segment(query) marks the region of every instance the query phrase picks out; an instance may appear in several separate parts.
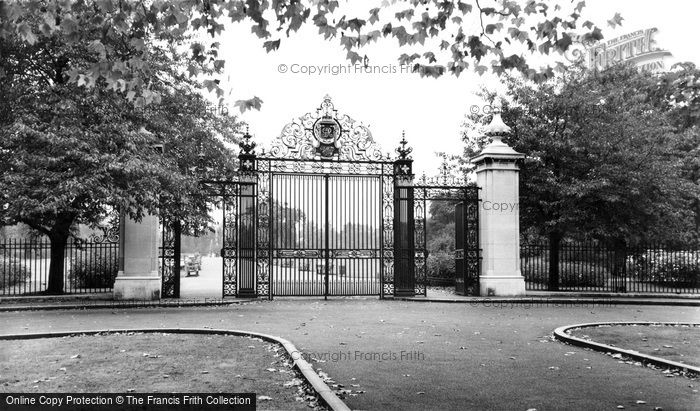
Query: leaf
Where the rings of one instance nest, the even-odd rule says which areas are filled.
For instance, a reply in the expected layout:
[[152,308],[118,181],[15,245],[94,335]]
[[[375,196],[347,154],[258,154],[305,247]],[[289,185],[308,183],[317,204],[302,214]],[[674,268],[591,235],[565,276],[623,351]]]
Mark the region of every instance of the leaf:
[[346,57],[350,60],[352,64],[355,64],[363,60],[361,56],[357,53],[353,51],[348,51]]
[[472,11],[472,6],[469,4],[464,3],[460,1],[458,1],[457,4],[457,6],[459,10],[462,14],[466,14]]
[[23,40],[30,44],[31,45],[35,44],[37,39],[33,32],[28,24],[24,23],[21,23],[17,28],[18,33],[19,33]]
[[260,24],[256,24],[251,27],[251,32],[260,38],[266,38],[270,36],[270,32],[266,30],[265,26],[264,26]]
[[572,39],[571,38],[568,34],[564,33],[562,33],[562,37],[555,43],[557,48],[558,49],[562,51],[566,51],[572,43]]
[[382,34],[385,36],[391,33],[393,29],[391,23],[387,23],[382,29]]
[[348,21],[348,28],[352,31],[356,31],[359,33],[361,29],[365,24],[365,20],[363,20],[355,18]]
[[617,13],[615,13],[614,17],[611,19],[607,21],[607,22],[609,26],[614,28],[614,27],[622,25],[622,22],[623,18],[620,14],[619,12]]
[[214,67],[215,71],[219,72],[220,71],[224,68],[225,64],[225,60],[218,59],[220,60],[214,60]]
[[379,21],[379,14],[380,8],[374,8],[369,11],[370,15],[369,20],[368,20],[370,24],[374,24],[375,22]]
[[276,40],[264,41],[263,46],[268,53],[272,51],[277,50],[280,46],[280,44],[281,40],[280,39]]
[[405,19],[410,21],[414,14],[414,9],[407,9],[400,12],[395,13],[395,18],[400,21],[405,18]]
[[199,74],[200,70],[197,66],[193,64],[189,64],[187,68],[188,73],[190,77],[193,77]]

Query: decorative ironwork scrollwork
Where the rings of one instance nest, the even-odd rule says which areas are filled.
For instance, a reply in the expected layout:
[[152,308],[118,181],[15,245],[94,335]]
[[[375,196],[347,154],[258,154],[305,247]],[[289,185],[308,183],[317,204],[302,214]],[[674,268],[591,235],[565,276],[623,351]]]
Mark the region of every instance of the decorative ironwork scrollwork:
[[382,160],[382,154],[373,138],[369,128],[361,123],[356,121],[346,114],[339,115],[332,102],[330,97],[326,96],[315,114],[308,113],[294,120],[284,127],[280,135],[273,143],[269,155],[274,158],[307,159],[331,159],[353,161],[364,160],[377,161]]
[[238,273],[238,247],[239,225],[239,203],[240,187],[236,184],[224,186],[225,193],[224,208],[224,215],[225,221],[223,241],[223,259],[224,263],[223,284],[223,296],[236,296],[238,291],[237,287]]
[[400,145],[396,150],[397,154],[399,155],[398,159],[401,160],[407,160],[411,158],[410,153],[414,150],[410,147],[407,147],[407,141],[405,137],[405,131],[406,130],[402,131],[402,140],[400,141]]
[[443,156],[443,160],[436,176],[427,177],[424,172],[421,177],[416,180],[416,185],[423,186],[430,186],[437,187],[441,186],[458,187],[469,185],[469,182],[462,176],[458,176],[454,174],[454,168],[449,165],[446,156]]
[[162,242],[160,247],[160,254],[161,274],[162,278],[161,285],[161,298],[177,298],[176,286],[177,276],[179,276],[180,267],[176,267],[177,254],[179,254],[179,250],[176,250],[176,238],[179,234],[173,229],[171,220],[161,219],[162,231]]
[[75,240],[80,243],[86,242],[93,243],[119,243],[119,221],[117,217],[116,222],[111,222],[109,226],[99,227],[99,229],[103,232],[99,233],[92,232],[86,239],[78,238],[76,236]]
[[246,125],[246,132],[243,137],[243,138],[239,143],[240,150],[240,154],[251,155],[255,154],[254,149],[255,151],[256,143],[252,141],[252,137],[249,133],[249,129]]

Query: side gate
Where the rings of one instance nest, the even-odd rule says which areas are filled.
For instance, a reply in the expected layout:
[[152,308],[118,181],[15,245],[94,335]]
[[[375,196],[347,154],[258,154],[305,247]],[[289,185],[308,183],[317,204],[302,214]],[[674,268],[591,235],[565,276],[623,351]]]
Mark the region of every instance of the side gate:
[[479,295],[479,283],[481,252],[479,241],[478,211],[479,207],[479,188],[451,175],[445,160],[438,176],[429,178],[423,176],[417,180],[414,189],[415,241],[415,262],[416,294],[426,295],[426,283],[428,270],[427,263],[429,257],[427,248],[428,235],[427,218],[429,202],[443,201],[455,204],[454,209],[455,233],[454,239],[455,281],[455,292],[460,295]]

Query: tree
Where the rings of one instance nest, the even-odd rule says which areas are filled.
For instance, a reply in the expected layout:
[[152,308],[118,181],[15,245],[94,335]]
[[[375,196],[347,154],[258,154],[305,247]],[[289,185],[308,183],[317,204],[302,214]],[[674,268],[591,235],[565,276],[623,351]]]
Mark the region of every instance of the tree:
[[[203,161],[205,166],[224,172],[235,168],[221,138],[233,143],[238,126],[234,118],[215,116],[196,90],[198,85],[181,72],[186,59],[173,47],[155,42],[148,44],[149,71],[140,77],[148,80],[148,87],[160,95],[160,104],[144,109],[132,104],[124,94],[113,91],[105,79],[97,79],[92,88],[85,88],[70,80],[73,71],[90,67],[101,58],[91,43],[81,40],[95,35],[93,26],[87,25],[72,32],[80,39],[65,43],[59,33],[40,34],[30,43],[11,33],[0,38],[0,70],[4,73],[0,81],[0,202],[0,222],[5,225],[21,222],[46,235],[52,244],[47,293],[61,293],[63,289],[63,266],[64,250],[70,234],[78,224],[95,225],[103,220],[108,209],[116,209],[137,220],[147,213],[169,214],[174,218],[194,223],[208,220],[206,192],[189,170]],[[115,53],[127,56],[138,50],[125,36],[108,43]],[[23,23],[33,30],[43,24],[39,18],[26,17]],[[165,143],[165,154],[159,154],[153,150],[153,145]],[[201,158],[192,153],[203,152]]]
[[429,213],[426,230],[427,240],[426,246],[428,253],[428,273],[431,277],[444,278],[454,278],[455,272],[455,205],[459,200],[451,201],[442,200],[438,201],[431,201],[429,207]]
[[[508,101],[503,110],[504,120],[513,127],[513,133],[503,140],[528,157],[522,165],[520,209],[522,226],[548,238],[551,252],[550,271],[553,286],[557,284],[558,246],[565,237],[596,239],[617,250],[624,250],[628,244],[649,241],[684,241],[692,236],[689,192],[697,193],[698,185],[682,178],[684,153],[678,150],[683,134],[674,129],[667,110],[655,103],[651,91],[657,80],[653,74],[639,72],[630,66],[617,66],[601,72],[588,72],[576,67],[557,80],[538,85],[512,79],[508,83]],[[465,154],[470,156],[485,140],[466,137],[468,145]],[[621,252],[616,259],[619,268],[625,257]]]
[[303,228],[307,220],[306,214],[301,209],[291,206],[286,202],[283,204],[275,200],[273,203],[272,216],[273,232],[277,233],[274,239],[275,247],[278,248],[295,249],[299,244],[299,232],[303,232]]
[[[672,124],[680,136],[678,140],[677,149],[685,155],[681,162],[682,176],[690,182],[691,187],[700,187],[700,70],[694,64],[687,61],[673,65],[669,72],[663,73],[655,84],[651,85],[650,91],[654,104],[668,112]],[[692,207],[695,215],[695,231],[696,239],[700,241],[700,192],[696,190],[691,190],[686,193],[693,203]]]
[[[151,57],[147,45],[152,39],[172,43],[181,42],[194,32],[207,33],[213,41],[191,41],[187,72],[193,77],[202,74],[210,77],[202,83],[208,90],[224,96],[215,76],[220,73],[226,62],[218,57],[219,44],[215,38],[231,23],[251,22],[251,32],[264,41],[261,45],[269,52],[280,47],[283,32],[287,37],[305,24],[314,24],[323,38],[337,40],[347,52],[347,58],[354,64],[362,61],[361,48],[382,38],[395,38],[400,46],[409,49],[398,58],[400,64],[411,64],[420,75],[436,77],[446,72],[458,75],[472,66],[478,74],[490,70],[498,74],[514,69],[531,79],[540,80],[553,76],[554,70],[550,66],[540,69],[531,68],[523,54],[564,52],[576,41],[594,41],[603,38],[601,30],[589,21],[581,22],[585,1],[565,6],[546,2],[505,0],[486,6],[479,1],[437,0],[383,1],[382,5],[357,16],[346,15],[337,0],[301,1],[181,0],[142,2],[123,0],[10,0],[0,2],[0,38],[19,37],[24,44],[33,45],[43,36],[57,37],[64,44],[85,43],[99,57],[83,67],[71,67],[66,73],[71,83],[91,88],[101,80],[110,90],[122,92],[140,106],[160,100],[160,92],[150,86]],[[259,108],[262,100],[255,98],[235,102],[240,109]],[[125,56],[115,42],[127,43],[135,51]],[[621,23],[622,17],[618,13],[607,23],[613,27]],[[34,18],[40,24],[29,24]],[[553,68],[561,69],[560,63]]]

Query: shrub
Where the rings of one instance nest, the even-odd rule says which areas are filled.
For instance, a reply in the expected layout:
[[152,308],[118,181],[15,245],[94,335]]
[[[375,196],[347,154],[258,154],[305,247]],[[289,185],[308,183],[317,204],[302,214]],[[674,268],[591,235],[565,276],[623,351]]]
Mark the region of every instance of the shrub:
[[75,288],[112,288],[118,271],[118,252],[112,249],[96,251],[88,249],[79,252],[76,256],[71,258],[70,263],[70,269],[68,274],[74,283]]
[[429,254],[427,261],[428,266],[427,269],[427,274],[429,278],[448,280],[454,280],[456,270],[454,253],[441,250]]
[[14,286],[21,283],[26,282],[29,278],[31,273],[21,262],[19,259],[0,256],[0,288],[5,288]]
[[559,264],[560,271],[559,278],[559,283],[563,286],[586,287],[598,287],[605,286],[606,280],[612,277],[610,273],[605,267],[588,262],[580,261],[564,261]]
[[647,282],[668,284],[682,286],[692,286],[700,284],[700,256],[697,252],[687,251],[676,251],[674,252],[654,250],[647,250],[629,257],[627,262],[628,272],[638,280]]
[[531,282],[541,284],[547,284],[549,276],[548,269],[548,260],[547,256],[539,255],[541,256],[533,256],[529,257],[525,256],[521,256],[521,268],[522,274],[527,282]]
[[[560,261],[559,266],[559,285],[573,287],[600,287],[605,286],[607,279],[611,278],[611,274],[607,268],[600,265],[584,261]],[[544,255],[539,256],[523,257],[521,264],[522,273],[527,282],[545,284],[549,284],[549,265],[548,256]]]

